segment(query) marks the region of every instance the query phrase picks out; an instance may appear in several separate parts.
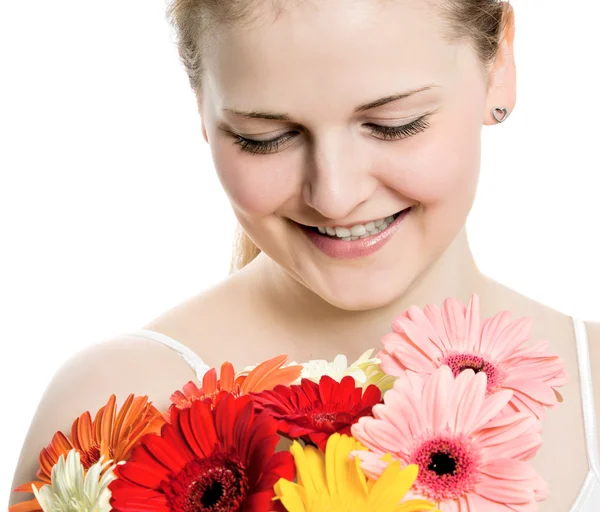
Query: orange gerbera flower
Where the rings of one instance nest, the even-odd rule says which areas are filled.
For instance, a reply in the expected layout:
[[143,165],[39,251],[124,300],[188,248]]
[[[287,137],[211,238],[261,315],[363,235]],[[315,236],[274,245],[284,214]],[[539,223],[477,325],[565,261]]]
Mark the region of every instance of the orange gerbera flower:
[[[105,405],[98,410],[93,420],[87,410],[72,423],[70,439],[60,431],[56,432],[49,444],[41,450],[39,457],[40,468],[36,474],[38,480],[21,485],[13,491],[18,492],[32,492],[32,484],[38,489],[44,485],[51,484],[51,471],[61,455],[67,456],[68,452],[74,448],[80,453],[81,462],[86,470],[95,463],[104,455],[104,460],[112,459],[115,463],[127,459],[133,447],[142,435],[150,433],[159,433],[165,422],[159,410],[155,408],[146,396],[129,395],[118,413],[116,409],[116,397],[113,393]],[[36,499],[9,506],[9,512],[29,512],[42,510]]]
[[[257,393],[273,389],[278,385],[287,386],[299,378],[302,371],[302,365],[284,366],[288,359],[284,354],[268,360],[258,365],[247,374],[237,375],[232,364],[228,362],[222,363],[220,377],[218,379],[215,367],[204,373],[200,389],[192,380],[184,385],[181,391],[177,391],[170,397],[174,407],[181,409],[190,407],[192,403],[198,400],[212,402],[221,391],[226,391],[237,397],[253,392]],[[170,410],[162,414],[165,421],[170,422]]]

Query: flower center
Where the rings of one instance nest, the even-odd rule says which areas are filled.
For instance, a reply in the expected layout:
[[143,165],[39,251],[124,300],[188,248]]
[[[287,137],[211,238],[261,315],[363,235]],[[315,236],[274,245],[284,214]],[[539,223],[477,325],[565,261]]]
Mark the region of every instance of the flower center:
[[442,364],[450,367],[455,378],[463,371],[469,369],[473,370],[475,373],[484,372],[487,378],[487,383],[486,396],[496,392],[504,379],[499,368],[479,356],[471,354],[464,354],[460,353],[448,355],[444,360]]
[[308,407],[300,411],[300,415],[306,418],[304,421],[312,427],[323,432],[335,432],[339,430],[342,425],[351,425],[354,420],[354,416],[359,410],[357,406],[348,407],[336,402],[326,403],[317,400]]
[[249,486],[246,469],[237,457],[222,453],[216,453],[205,459],[194,459],[189,462],[175,475],[167,482],[163,483],[169,509],[174,511],[189,512],[229,512],[237,511],[248,494]]
[[450,474],[454,474],[456,470],[456,461],[451,454],[442,452],[437,452],[431,455],[431,461],[428,467],[429,470],[435,472],[439,476]]
[[[88,470],[91,466],[99,461],[101,454],[99,445],[93,445],[93,446],[84,451],[80,451],[80,461],[85,470]],[[114,459],[114,451],[112,447],[109,447],[109,455],[110,459]],[[106,462],[106,460],[103,461]]]
[[219,503],[223,496],[224,492],[223,486],[220,481],[211,481],[207,483],[209,484],[203,486],[203,489],[200,490],[200,500],[204,508],[210,508],[214,506]]
[[350,416],[346,413],[338,413],[332,412],[320,411],[313,414],[312,417],[315,427],[320,430],[324,430],[335,429],[335,424],[339,422],[345,423],[351,421]]
[[457,438],[440,436],[421,443],[410,458],[410,462],[419,465],[419,472],[415,486],[422,494],[432,500],[442,500],[455,499],[468,492],[472,492],[478,480],[479,472],[479,459],[469,440],[465,435]]

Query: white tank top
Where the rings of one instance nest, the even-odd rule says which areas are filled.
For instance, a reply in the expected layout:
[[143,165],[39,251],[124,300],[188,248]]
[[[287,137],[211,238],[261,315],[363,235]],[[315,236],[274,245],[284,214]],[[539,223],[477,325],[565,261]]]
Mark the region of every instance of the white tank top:
[[[592,381],[588,345],[588,339],[585,325],[582,320],[572,317],[576,339],[579,367],[582,404],[588,460],[590,468],[580,491],[574,503],[568,512],[600,512],[600,460],[598,446]],[[181,356],[193,369],[199,381],[210,367],[193,351],[181,343],[161,333],[146,329],[140,329],[126,334],[154,340],[171,348]]]

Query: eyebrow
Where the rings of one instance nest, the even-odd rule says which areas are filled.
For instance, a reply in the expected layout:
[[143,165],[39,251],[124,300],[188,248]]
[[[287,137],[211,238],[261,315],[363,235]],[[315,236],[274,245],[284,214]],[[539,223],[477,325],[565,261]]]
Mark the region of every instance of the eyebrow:
[[[399,93],[378,99],[359,106],[355,108],[354,113],[360,113],[386,104],[397,100],[406,98],[423,91],[429,90],[439,86],[435,84],[430,84],[425,86],[409,91]],[[288,121],[292,120],[290,114],[258,111],[244,111],[228,108],[224,108],[223,111],[231,113],[238,116],[250,119],[254,119],[258,118],[262,119]]]

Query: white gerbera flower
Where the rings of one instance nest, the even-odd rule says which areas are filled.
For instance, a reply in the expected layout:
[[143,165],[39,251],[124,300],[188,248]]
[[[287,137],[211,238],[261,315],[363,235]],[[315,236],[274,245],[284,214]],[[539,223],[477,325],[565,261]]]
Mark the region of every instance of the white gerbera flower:
[[343,377],[348,376],[353,377],[357,384],[361,385],[365,383],[367,379],[365,371],[356,364],[368,360],[374,350],[369,350],[362,355],[356,362],[349,366],[346,355],[338,354],[333,361],[329,362],[325,360],[312,360],[302,364],[303,368],[300,378],[294,383],[300,383],[301,379],[306,378],[318,383],[322,376],[327,375],[337,381],[341,381]]
[[111,464],[111,460],[103,463],[103,457],[86,471],[80,461],[80,453],[73,448],[68,454],[65,462],[64,454],[60,456],[57,463],[53,466],[51,474],[51,484],[41,487],[39,491],[32,485],[33,492],[44,512],[110,512],[111,508],[109,502],[112,493],[107,487],[116,477],[113,471],[117,464],[111,467],[100,477],[105,468]]
[[[383,393],[392,388],[396,377],[385,374],[380,367],[380,359],[372,356],[375,349],[370,349],[363,353],[356,361],[349,365],[346,356],[342,354],[337,355],[332,362],[324,360],[313,360],[300,364],[303,368],[300,377],[291,384],[300,384],[302,379],[308,379],[318,383],[323,375],[327,375],[337,381],[341,381],[343,377],[348,376],[353,377],[357,385],[364,388],[372,384],[376,385]],[[247,375],[256,366],[248,366],[236,375]],[[285,366],[297,365],[298,363],[292,362]]]
[[332,362],[324,360],[313,360],[303,364],[303,368],[301,376],[296,383],[300,383],[302,378],[306,378],[318,382],[323,375],[327,375],[339,382],[344,376],[349,376],[353,377],[357,385],[364,388],[373,384],[377,386],[383,393],[392,387],[396,377],[385,374],[380,367],[380,359],[373,357],[374,349],[370,349],[362,354],[357,360],[348,366],[346,356],[342,354],[336,356]]

